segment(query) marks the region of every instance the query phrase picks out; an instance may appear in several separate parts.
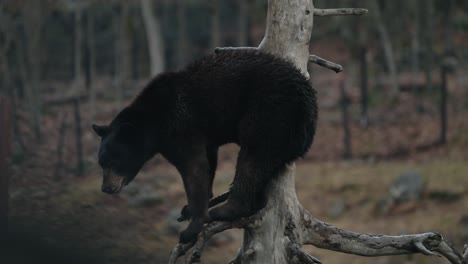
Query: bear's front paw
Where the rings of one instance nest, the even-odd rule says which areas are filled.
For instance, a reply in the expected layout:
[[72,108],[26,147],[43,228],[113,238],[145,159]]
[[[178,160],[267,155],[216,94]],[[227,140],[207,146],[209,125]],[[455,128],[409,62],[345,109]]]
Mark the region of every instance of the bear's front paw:
[[202,229],[204,223],[196,221],[191,221],[189,225],[185,230],[181,232],[179,239],[179,243],[184,244],[188,243],[196,239],[198,234],[199,234]]

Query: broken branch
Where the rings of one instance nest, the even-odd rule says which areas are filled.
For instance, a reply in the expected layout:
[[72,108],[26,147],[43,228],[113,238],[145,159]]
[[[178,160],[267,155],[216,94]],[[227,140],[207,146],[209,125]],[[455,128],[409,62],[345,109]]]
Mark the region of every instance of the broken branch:
[[316,64],[321,66],[332,70],[336,72],[337,73],[343,71],[343,67],[337,63],[331,62],[320,57],[316,55],[310,55],[309,57],[309,61]]
[[237,221],[233,222],[213,222],[206,225],[202,230],[198,236],[196,241],[191,242],[186,244],[179,244],[175,246],[171,253],[169,264],[175,264],[178,258],[184,255],[189,250],[193,247],[190,257],[188,261],[189,264],[196,263],[200,262],[201,257],[206,243],[212,236],[216,234],[224,231],[228,229],[237,228],[242,228],[253,222],[255,218],[255,214],[254,216],[247,218],[243,218]]
[[288,254],[291,259],[295,257],[299,260],[300,263],[307,264],[321,264],[322,262],[318,259],[313,256],[310,255],[303,251],[301,247],[297,244],[292,242],[290,242],[287,247]]
[[363,8],[346,8],[326,9],[321,9],[315,8],[314,11],[314,16],[327,16],[346,15],[354,15],[359,16],[364,15],[368,13],[368,10]]
[[321,248],[351,254],[363,256],[382,256],[421,253],[428,255],[445,256],[452,264],[466,264],[464,257],[460,254],[439,234],[431,232],[427,233],[395,236],[383,235],[373,235],[356,233],[340,229],[334,226],[316,219],[311,216],[305,209],[303,212],[304,217],[303,226],[305,234],[305,239],[304,244],[309,244]]

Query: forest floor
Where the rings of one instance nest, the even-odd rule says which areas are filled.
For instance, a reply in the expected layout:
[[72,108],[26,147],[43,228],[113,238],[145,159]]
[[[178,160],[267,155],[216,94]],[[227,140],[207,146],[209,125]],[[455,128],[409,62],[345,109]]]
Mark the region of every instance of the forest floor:
[[[339,98],[325,90],[321,94],[321,114],[314,143],[308,155],[297,163],[296,183],[299,200],[314,216],[342,228],[358,232],[396,234],[436,231],[441,233],[459,249],[468,241],[468,124],[465,111],[453,111],[463,106],[450,105],[448,143],[444,145],[432,145],[438,138],[437,110],[431,98],[424,101],[410,94],[401,96],[398,101],[384,106],[380,105],[386,98],[374,98],[370,127],[360,127],[358,117],[352,116],[351,125],[353,159],[345,161],[341,159],[343,147],[340,115],[336,103]],[[11,263],[166,263],[171,250],[178,240],[178,234],[186,223],[179,224],[175,220],[186,201],[181,180],[176,169],[159,156],[148,162],[133,182],[120,195],[107,195],[100,192],[101,174],[96,161],[96,152],[99,141],[90,129],[88,107],[82,107],[85,174],[76,177],[74,131],[72,118],[63,118],[63,113],[71,111],[66,107],[50,107],[45,113],[43,123],[44,141],[33,145],[31,132],[26,130],[23,140],[29,144],[27,152],[14,156],[11,168],[10,215],[11,242],[5,253]],[[378,209],[380,202],[389,195],[389,188],[394,179],[407,170],[421,174],[425,184],[421,199],[393,206],[384,212]],[[382,263],[447,263],[442,260],[421,255],[367,258],[321,250],[308,246],[306,250],[327,264]],[[216,236],[206,249],[202,261],[207,264],[226,263],[233,259],[242,239],[241,230],[232,230]],[[229,145],[221,148],[215,186],[216,195],[226,191],[233,177],[238,146]],[[102,123],[109,121],[119,108],[108,98],[101,98],[101,106],[95,119]],[[66,120],[63,158],[65,167],[59,174],[55,173],[60,122]],[[426,113],[415,115],[416,107]],[[351,112],[358,112],[355,105]]]
[[[27,260],[40,258],[44,260],[59,256],[55,263],[165,263],[183,225],[179,225],[175,220],[181,207],[185,204],[185,196],[180,178],[175,168],[159,157],[147,164],[137,178],[119,195],[108,195],[100,192],[101,175],[97,166],[90,166],[84,177],[76,177],[70,172],[55,180],[51,172],[55,162],[46,146],[41,146],[24,161],[12,167],[10,215],[11,229],[17,240],[14,263],[32,263]],[[415,154],[410,158],[389,161],[361,160],[342,161],[334,160],[329,161],[309,158],[298,162],[296,182],[299,200],[312,214],[339,227],[359,232],[396,234],[435,231],[442,233],[459,248],[468,240],[468,161],[454,148],[441,147],[428,157],[428,153]],[[425,182],[425,189],[422,199],[395,206],[385,213],[379,213],[376,209],[380,200],[386,196],[391,182],[404,171],[415,171],[422,175]],[[443,263],[439,260],[424,256],[368,258],[347,255],[307,247],[308,251],[326,263]],[[233,259],[242,239],[241,230],[234,230],[218,236],[208,247],[203,257],[203,263],[227,263]],[[219,166],[215,183],[215,193],[219,194],[227,189],[234,173],[237,146],[230,145],[221,149]],[[143,189],[149,196],[138,202],[138,191],[143,195]],[[329,212],[336,206],[341,207],[339,214]],[[442,197],[432,197],[436,191]],[[466,150],[466,144],[460,150]],[[17,255],[24,258],[19,261]]]

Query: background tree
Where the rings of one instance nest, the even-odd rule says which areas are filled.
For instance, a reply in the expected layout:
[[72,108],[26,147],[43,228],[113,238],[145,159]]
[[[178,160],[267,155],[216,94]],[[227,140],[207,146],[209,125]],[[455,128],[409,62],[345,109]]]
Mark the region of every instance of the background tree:
[[149,52],[150,56],[150,72],[152,76],[156,75],[164,70],[165,66],[164,46],[162,40],[161,30],[159,20],[159,18],[155,15],[153,7],[152,0],[141,0],[140,2],[141,8],[146,34],[148,45]]

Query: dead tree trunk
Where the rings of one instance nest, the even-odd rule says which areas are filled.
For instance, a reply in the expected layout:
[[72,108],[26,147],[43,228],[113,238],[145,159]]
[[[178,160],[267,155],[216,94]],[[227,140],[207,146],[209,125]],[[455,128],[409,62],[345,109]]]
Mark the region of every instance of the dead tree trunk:
[[368,113],[368,76],[367,53],[367,48],[364,44],[360,48],[359,61],[360,59],[360,104],[361,108],[360,115],[360,122],[363,127],[367,127],[369,122]]
[[[284,172],[273,180],[267,187],[268,201],[266,207],[252,217],[241,219],[235,222],[213,222],[204,227],[197,240],[191,243],[177,245],[172,252],[169,263],[176,263],[177,259],[192,248],[187,263],[199,263],[206,242],[215,234],[231,228],[244,228],[244,242],[232,264],[249,264],[320,263],[320,261],[304,252],[301,247],[307,244],[322,248],[358,255],[375,256],[416,253],[435,254],[433,251],[439,252],[454,263],[464,263],[463,257],[450,247],[440,235],[433,233],[400,236],[370,235],[354,233],[340,229],[316,219],[300,205],[296,195],[294,178],[295,170],[295,164],[291,164]],[[289,59],[308,77],[307,64],[309,56],[309,45],[313,24],[313,15],[342,15],[365,14],[368,10],[358,9],[330,9],[326,10],[314,9],[312,0],[299,0],[295,1],[279,0],[269,0],[266,33],[258,49]],[[341,66],[326,61],[316,56],[311,56],[311,61],[335,70],[341,69]],[[219,48],[214,51],[223,52],[224,48]]]
[[368,1],[372,6],[373,17],[376,23],[376,26],[384,52],[385,59],[387,66],[388,70],[391,89],[393,97],[397,95],[399,91],[398,81],[397,70],[392,42],[392,41],[389,35],[388,30],[383,20],[379,4],[379,2],[374,0]]
[[75,22],[74,28],[75,32],[74,33],[75,38],[74,40],[75,44],[74,51],[74,77],[75,85],[79,86],[82,85],[83,80],[82,67],[82,12],[82,8],[78,6],[75,10],[74,15],[74,24]]
[[237,42],[239,46],[246,46],[248,41],[248,1],[246,0],[239,0],[238,2],[239,6],[238,27],[238,40]]
[[84,169],[84,163],[83,152],[82,147],[83,149],[82,138],[81,117],[79,103],[80,105],[79,99],[75,99],[74,101],[73,99],[73,104],[75,123],[75,140],[77,161],[76,170],[76,175],[79,176],[83,175]]
[[62,116],[59,129],[59,133],[57,145],[57,149],[56,153],[57,155],[56,159],[57,158],[55,166],[54,179],[58,180],[59,178],[60,180],[63,169],[64,165],[63,158],[63,151],[65,134],[66,130],[67,112],[64,112]]
[[186,0],[177,0],[177,17],[178,29],[177,33],[178,37],[177,46],[178,46],[176,58],[177,60],[177,66],[181,67],[181,66],[185,64],[187,59],[188,50],[190,47],[188,41],[186,25]]
[[211,28],[210,30],[211,34],[211,38],[210,43],[211,41],[211,47],[214,48],[219,47],[221,44],[221,39],[220,18],[220,1],[216,0],[209,0],[209,5],[211,16]]
[[130,17],[129,10],[129,1],[122,1],[120,5],[120,14],[117,15],[115,24],[117,37],[118,41],[116,43],[115,55],[116,69],[115,73],[116,73],[115,79],[116,81],[117,102],[118,108],[122,106],[124,99],[124,91],[130,76],[131,49],[129,31],[129,21]]
[[148,48],[150,57],[150,67],[151,77],[163,71],[165,66],[164,65],[165,61],[164,54],[164,47],[159,20],[158,18],[154,13],[152,2],[152,0],[141,0],[140,2],[143,20],[145,27],[148,44]]
[[94,16],[92,8],[89,8],[87,14],[87,60],[86,83],[87,89],[89,93],[89,109],[91,113],[90,116],[91,121],[94,121],[96,112],[96,88],[94,83],[96,76],[96,50],[95,46],[94,25]]
[[346,159],[350,159],[352,154],[351,149],[351,135],[349,117],[349,112],[348,108],[350,101],[350,100],[346,92],[346,79],[342,79],[342,80],[340,84],[341,100],[340,104],[342,113],[343,135],[343,144],[344,148],[343,153],[343,158]]

